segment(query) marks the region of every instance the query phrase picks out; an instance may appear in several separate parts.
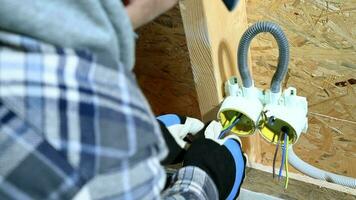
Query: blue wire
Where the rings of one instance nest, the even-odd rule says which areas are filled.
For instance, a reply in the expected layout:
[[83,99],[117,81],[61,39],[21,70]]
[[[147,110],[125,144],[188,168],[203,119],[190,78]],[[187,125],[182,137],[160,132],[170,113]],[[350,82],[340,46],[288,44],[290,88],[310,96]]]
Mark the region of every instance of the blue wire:
[[228,128],[221,132],[218,138],[220,139],[224,136],[226,132],[230,131],[239,121],[240,120],[242,115],[241,115],[232,123],[234,124],[231,124]]
[[280,168],[279,173],[279,178],[281,177],[284,164],[285,160],[286,147],[287,141],[287,133],[284,133],[284,144],[282,150],[282,159]]

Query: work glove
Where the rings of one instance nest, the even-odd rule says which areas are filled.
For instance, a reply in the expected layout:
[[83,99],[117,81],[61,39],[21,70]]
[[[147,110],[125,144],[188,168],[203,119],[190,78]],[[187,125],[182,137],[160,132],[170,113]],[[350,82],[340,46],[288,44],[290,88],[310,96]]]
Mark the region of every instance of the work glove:
[[182,162],[186,150],[189,146],[190,141],[186,138],[188,134],[193,136],[204,128],[204,123],[197,119],[178,115],[174,114],[168,114],[162,115],[157,117],[157,121],[159,122],[163,136],[167,145],[169,152],[167,156],[161,163],[162,165],[174,164]]
[[219,192],[219,199],[235,199],[238,197],[242,183],[244,179],[245,175],[246,157],[242,151],[240,139],[235,135],[228,135],[222,139],[218,138],[222,130],[221,124],[213,120],[206,128],[204,131],[205,138],[196,139],[184,155],[183,166],[195,166],[200,168],[206,172],[213,180]]

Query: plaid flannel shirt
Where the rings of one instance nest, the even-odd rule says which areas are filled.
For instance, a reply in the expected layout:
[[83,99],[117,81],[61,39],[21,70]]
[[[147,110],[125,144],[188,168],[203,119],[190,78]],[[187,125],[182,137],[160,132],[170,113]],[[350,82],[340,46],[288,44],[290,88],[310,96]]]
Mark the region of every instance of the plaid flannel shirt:
[[116,69],[109,68],[97,63],[94,55],[86,50],[67,49],[41,42],[31,38],[0,31],[0,199],[161,199],[217,199],[217,191],[213,182],[205,172],[195,167],[182,168],[175,174],[169,187],[162,193],[167,176],[159,161],[168,153],[158,126],[144,97],[138,87],[133,74],[119,62]]

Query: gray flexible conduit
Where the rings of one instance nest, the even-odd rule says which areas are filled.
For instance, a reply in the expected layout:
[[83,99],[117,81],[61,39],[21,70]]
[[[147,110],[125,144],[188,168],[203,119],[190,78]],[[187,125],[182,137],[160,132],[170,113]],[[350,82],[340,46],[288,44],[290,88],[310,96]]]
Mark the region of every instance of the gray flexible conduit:
[[[283,31],[277,24],[271,22],[261,21],[263,22],[258,22],[248,28],[241,38],[238,49],[238,65],[240,74],[244,88],[250,88],[253,84],[252,77],[249,70],[247,57],[250,44],[253,38],[260,33],[265,32],[271,33],[276,40],[279,48],[279,57],[277,69],[272,79],[270,88],[272,92],[276,93],[280,92],[281,88],[281,84],[286,74],[288,69],[289,55],[289,46],[288,41]],[[339,175],[319,169],[305,162],[298,157],[294,152],[292,146],[291,146],[289,150],[289,163],[298,170],[303,173],[311,177],[318,179],[323,180],[350,187],[352,188],[356,188],[356,179],[354,178]]]
[[280,92],[282,82],[288,70],[289,54],[289,46],[288,41],[282,29],[277,24],[270,22],[266,21],[262,21],[254,24],[246,30],[241,39],[239,44],[238,51],[238,67],[244,88],[250,88],[253,84],[252,76],[251,76],[248,65],[248,52],[250,44],[253,38],[260,33],[265,32],[271,33],[276,40],[278,45],[279,51],[279,57],[277,69],[272,79],[270,88],[273,93],[277,93]]
[[353,188],[356,188],[356,179],[354,178],[339,175],[319,169],[305,162],[298,157],[293,150],[292,146],[291,146],[288,151],[289,151],[289,163],[295,168],[299,171],[311,177],[318,179],[323,180],[334,183]]

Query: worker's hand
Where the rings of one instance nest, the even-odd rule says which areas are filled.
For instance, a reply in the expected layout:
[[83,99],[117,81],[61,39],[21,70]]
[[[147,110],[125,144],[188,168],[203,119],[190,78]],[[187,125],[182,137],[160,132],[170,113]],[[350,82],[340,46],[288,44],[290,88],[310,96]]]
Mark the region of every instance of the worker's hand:
[[178,1],[179,0],[125,0],[124,2],[127,4],[126,7],[127,12],[131,20],[132,24],[135,29],[151,21],[158,16],[162,14],[174,6]]
[[168,148],[169,148],[169,153],[167,157],[162,161],[162,164],[173,164],[181,162],[188,146],[189,146],[186,139],[187,135],[190,134],[194,135],[200,131],[204,128],[204,123],[197,119],[188,117],[181,116],[174,114],[166,114],[168,115],[163,115],[156,117],[161,127],[162,132]]
[[224,142],[229,139],[234,139],[238,141],[241,145],[241,141],[240,139],[237,135],[233,134],[228,134],[223,138],[219,138],[221,131],[222,133],[223,128],[221,124],[219,122],[215,121],[211,121],[204,131],[204,135],[206,139],[210,139],[220,144],[221,145],[223,145]]
[[246,158],[241,148],[241,144],[239,138],[234,135],[229,135],[223,139],[217,138],[222,130],[221,124],[213,120],[207,127],[205,131],[205,138],[195,140],[189,149],[188,149],[183,161],[183,166],[195,166],[200,168],[206,172],[213,180],[219,192],[219,199],[236,199],[239,194],[240,188],[244,179],[245,175]]

